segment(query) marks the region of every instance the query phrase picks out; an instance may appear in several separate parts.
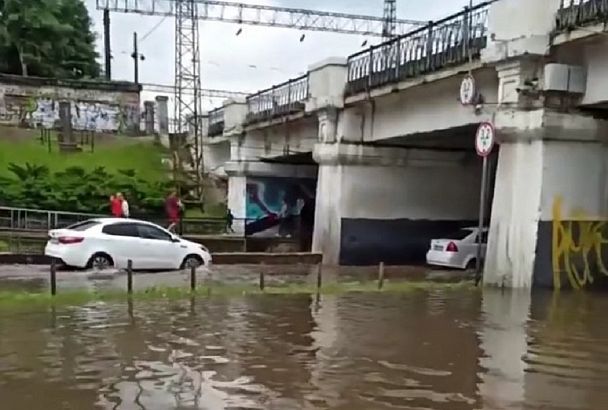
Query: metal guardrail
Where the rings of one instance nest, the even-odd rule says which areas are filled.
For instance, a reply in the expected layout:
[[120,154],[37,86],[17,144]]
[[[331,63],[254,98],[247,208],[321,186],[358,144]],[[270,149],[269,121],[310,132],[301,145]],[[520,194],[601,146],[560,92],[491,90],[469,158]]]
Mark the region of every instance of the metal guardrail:
[[556,32],[562,32],[588,25],[608,21],[608,0],[562,0],[556,19]]
[[[89,219],[104,217],[110,217],[109,215],[42,210],[6,207],[0,207],[0,231],[27,232],[45,232],[52,229],[57,229],[64,228],[72,224]],[[196,235],[219,234],[224,233],[226,226],[226,218],[186,218],[182,219],[182,234],[187,235]],[[168,224],[166,218],[155,216],[150,217],[133,215],[134,218],[145,220],[164,226]],[[234,224],[238,223],[239,220],[235,217]]]
[[292,114],[304,110],[304,103],[307,98],[309,93],[308,82],[308,75],[304,75],[268,89],[259,92],[248,97],[247,102],[248,109],[247,122],[250,123],[271,119],[277,116]]
[[466,63],[470,58],[479,59],[481,51],[487,43],[489,5],[496,0],[485,2],[436,22],[431,22],[426,26],[348,57],[348,71],[346,95],[351,95],[369,90],[376,87],[418,76],[422,74],[434,72],[449,66]]
[[209,119],[208,136],[211,137],[222,135],[224,130],[225,125],[224,112],[224,107],[219,107],[209,112]]

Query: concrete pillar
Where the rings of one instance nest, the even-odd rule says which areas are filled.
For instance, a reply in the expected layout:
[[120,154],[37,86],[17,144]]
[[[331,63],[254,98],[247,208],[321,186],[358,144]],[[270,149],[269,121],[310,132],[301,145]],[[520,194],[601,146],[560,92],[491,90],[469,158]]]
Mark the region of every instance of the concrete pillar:
[[164,135],[169,134],[169,125],[168,102],[168,96],[155,96],[156,104],[156,109],[158,120],[158,128],[159,134]]
[[71,101],[59,101],[59,112],[61,135],[61,141],[62,145],[66,146],[70,145],[75,144],[73,136],[72,124]]
[[145,130],[146,135],[153,135],[155,131],[155,120],[154,115],[155,101],[144,101],[144,108]]
[[382,261],[391,264],[424,263],[430,240],[466,225],[474,225],[478,210],[480,167],[479,162],[473,154],[412,149],[380,148],[351,144],[319,144],[315,147],[314,156],[319,165],[313,250],[324,254],[325,264],[360,265],[376,264]]
[[525,111],[515,109],[510,111],[502,110],[496,116],[496,125],[501,141],[484,278],[484,284],[518,288],[545,287],[571,287],[576,288],[599,284],[608,278],[606,251],[604,243],[608,243],[608,229],[604,228],[608,213],[608,150],[605,145],[608,134],[608,123],[584,115],[559,113],[544,109]]

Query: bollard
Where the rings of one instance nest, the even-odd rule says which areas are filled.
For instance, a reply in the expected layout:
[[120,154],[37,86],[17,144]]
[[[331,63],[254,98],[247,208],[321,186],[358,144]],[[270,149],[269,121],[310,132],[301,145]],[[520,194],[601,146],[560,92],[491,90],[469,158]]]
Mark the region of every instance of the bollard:
[[322,285],[322,265],[320,262],[317,266],[317,291],[319,291],[321,289]]
[[384,283],[384,278],[385,274],[384,270],[384,262],[380,262],[378,269],[378,288],[380,291],[383,287]]
[[50,274],[50,285],[51,295],[54,296],[56,295],[56,262],[54,258],[51,259]]
[[191,291],[195,291],[196,289],[196,268],[195,266],[191,266],[190,275],[190,285]]
[[131,259],[129,259],[127,263],[127,291],[129,295],[131,295],[133,291],[133,264]]
[[264,291],[265,289],[265,279],[264,272],[262,271],[260,271],[259,280],[259,286],[261,291]]

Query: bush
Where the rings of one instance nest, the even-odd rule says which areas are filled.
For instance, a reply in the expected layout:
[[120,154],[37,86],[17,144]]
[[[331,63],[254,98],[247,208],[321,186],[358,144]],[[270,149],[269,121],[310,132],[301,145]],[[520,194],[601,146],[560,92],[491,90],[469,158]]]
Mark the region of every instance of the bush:
[[163,212],[164,199],[170,187],[170,182],[149,182],[138,177],[136,171],[132,169],[120,170],[116,173],[109,173],[104,167],[98,167],[90,171],[80,167],[73,166],[57,172],[51,173],[46,166],[27,163],[23,166],[12,163],[8,167],[14,178],[0,177],[0,205],[16,207],[90,213],[107,213],[109,209],[108,199],[111,194],[121,191],[129,201],[132,214],[159,214]]

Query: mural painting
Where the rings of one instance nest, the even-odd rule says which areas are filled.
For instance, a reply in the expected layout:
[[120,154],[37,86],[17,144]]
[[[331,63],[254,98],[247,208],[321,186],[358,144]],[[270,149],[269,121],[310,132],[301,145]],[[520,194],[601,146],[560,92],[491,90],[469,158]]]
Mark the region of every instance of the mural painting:
[[588,215],[583,209],[576,209],[566,215],[563,209],[563,198],[557,197],[554,201],[552,212],[551,259],[551,265],[553,276],[553,287],[557,289],[568,287],[575,289],[593,286],[604,286],[608,284],[608,219]]
[[314,216],[316,185],[316,180],[312,179],[280,178],[247,178],[246,218],[246,236],[279,236],[289,238],[311,236],[314,223]]

